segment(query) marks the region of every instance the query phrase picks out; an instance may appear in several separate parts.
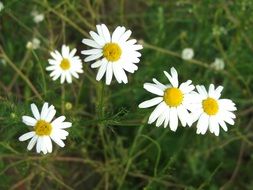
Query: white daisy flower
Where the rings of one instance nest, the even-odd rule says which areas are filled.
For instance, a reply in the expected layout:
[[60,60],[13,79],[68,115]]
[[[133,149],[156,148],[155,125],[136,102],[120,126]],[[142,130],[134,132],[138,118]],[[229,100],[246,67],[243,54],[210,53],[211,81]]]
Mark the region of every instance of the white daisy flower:
[[181,57],[183,58],[181,59],[187,60],[191,60],[194,56],[194,50],[191,48],[187,48],[183,49]]
[[153,123],[156,119],[156,126],[159,127],[164,123],[165,129],[169,124],[171,131],[176,131],[178,124],[178,118],[184,128],[187,124],[191,127],[192,121],[190,115],[188,111],[194,98],[195,98],[194,94],[192,93],[195,87],[190,83],[192,83],[191,79],[179,85],[177,72],[175,68],[171,68],[171,75],[165,71],[164,72],[170,83],[171,84],[165,85],[154,79],[153,80],[154,83],[144,83],[144,89],[158,96],[152,99],[142,102],[139,106],[139,108],[146,108],[151,107],[157,105],[153,112],[151,114],[148,121],[149,124]]
[[54,121],[53,119],[56,113],[56,111],[53,105],[49,106],[48,108],[48,103],[44,103],[41,113],[39,113],[39,111],[36,105],[35,104],[31,104],[31,108],[34,118],[29,116],[23,116],[22,119],[23,123],[24,123],[29,126],[33,126],[33,131],[26,133],[23,135],[19,137],[19,141],[25,141],[29,139],[31,139],[27,147],[28,150],[31,150],[34,146],[36,143],[36,149],[37,153],[43,152],[44,154],[53,152],[52,151],[52,144],[51,139],[61,147],[65,146],[63,140],[65,140],[69,133],[64,129],[71,127],[72,123],[63,121],[66,119],[65,116],[61,116],[57,118]]
[[62,82],[60,83],[64,83],[65,80],[65,78],[68,83],[72,83],[72,76],[76,78],[80,78],[79,77],[78,73],[83,73],[83,69],[81,58],[80,60],[79,56],[75,56],[75,54],[77,50],[75,49],[74,49],[70,51],[70,48],[68,46],[64,45],[62,47],[61,55],[60,52],[56,50],[53,52],[51,52],[51,57],[52,55],[53,59],[49,59],[48,61],[50,65],[45,69],[48,71],[52,71],[50,74],[50,78],[51,76],[53,80],[57,80],[60,76],[61,77],[60,81]]
[[197,103],[192,110],[193,118],[194,121],[198,120],[197,125],[197,134],[205,134],[209,128],[210,132],[216,134],[214,135],[218,136],[220,131],[220,125],[223,129],[223,130],[227,131],[227,127],[226,123],[231,124],[229,125],[234,125],[234,120],[236,117],[234,113],[231,113],[236,110],[237,110],[234,103],[231,100],[227,99],[220,99],[221,93],[224,87],[220,86],[219,86],[215,89],[214,85],[212,83],[209,87],[208,93],[204,86],[200,85],[202,86],[197,85],[196,88],[198,92],[198,98],[196,98],[197,102]]
[[225,64],[223,60],[224,59],[216,58],[215,57],[215,61],[211,64],[211,68],[212,67],[216,70],[223,70],[225,66]]
[[125,71],[133,73],[139,68],[135,64],[139,62],[141,55],[138,51],[143,48],[142,45],[136,44],[137,41],[134,39],[128,40],[132,32],[130,30],[126,30],[126,28],[122,26],[118,26],[111,35],[106,25],[102,24],[96,26],[97,30],[97,33],[92,31],[90,33],[92,39],[83,39],[83,43],[93,48],[94,49],[86,50],[82,51],[81,53],[88,56],[83,60],[86,62],[97,60],[90,66],[93,68],[99,68],[96,78],[99,82],[105,74],[106,76],[106,83],[108,86],[111,82],[113,74],[118,82],[128,83],[128,79]]

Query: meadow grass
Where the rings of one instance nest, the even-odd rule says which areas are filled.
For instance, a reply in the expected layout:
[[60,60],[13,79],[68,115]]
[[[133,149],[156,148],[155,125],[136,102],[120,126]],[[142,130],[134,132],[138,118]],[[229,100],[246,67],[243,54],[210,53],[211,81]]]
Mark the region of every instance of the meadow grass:
[[[209,189],[253,189],[252,137],[253,111],[253,74],[253,37],[252,32],[253,4],[251,0],[228,1],[194,0],[66,0],[59,1],[38,0],[3,0],[4,7],[0,14],[0,164],[0,189],[147,189]],[[154,77],[167,84],[167,80],[163,73],[164,69],[168,71],[172,66],[176,68],[179,74],[180,81],[192,80],[194,84],[202,84],[206,86],[212,83],[225,86],[222,97],[232,99],[238,107],[236,125],[230,126],[228,132],[221,131],[219,138],[210,133],[203,135],[196,135],[196,125],[184,128],[180,126],[176,132],[153,125],[148,125],[147,121],[152,109],[139,109],[138,104],[152,96],[143,89],[143,83],[150,82]],[[138,71],[128,77],[130,82],[125,85],[117,83],[115,78],[110,86],[106,86],[104,81],[97,82],[95,78],[96,70],[91,69],[89,63],[84,63],[84,73],[70,85],[52,81],[45,69],[48,64],[49,52],[60,48],[63,43],[76,48],[82,59],[81,50],[88,49],[80,42],[84,38],[89,37],[88,32],[100,23],[106,23],[111,31],[119,25],[125,26],[133,31],[132,37],[137,38],[144,47]],[[69,130],[70,134],[63,149],[54,144],[53,153],[45,155],[26,150],[27,142],[18,142],[18,137],[30,129],[20,121],[23,115],[31,115],[30,104],[34,101],[40,108],[45,100],[57,108],[57,116],[64,115],[74,124]],[[194,49],[195,54],[194,59],[187,61],[181,59],[181,51],[187,47]],[[217,71],[210,66],[216,57],[224,59],[226,69]],[[34,37],[40,39],[41,44],[38,50],[28,50],[25,44]],[[30,12],[35,9],[44,14],[45,19],[38,24],[34,23]]]

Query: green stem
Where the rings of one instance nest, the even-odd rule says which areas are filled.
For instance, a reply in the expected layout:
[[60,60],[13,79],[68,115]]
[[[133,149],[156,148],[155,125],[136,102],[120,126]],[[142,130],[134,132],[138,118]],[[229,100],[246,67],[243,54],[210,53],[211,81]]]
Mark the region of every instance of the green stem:
[[33,50],[32,49],[32,53],[39,64],[38,63],[39,66],[42,78],[43,90],[44,95],[48,94],[47,93],[47,89],[45,77],[44,70],[42,64],[37,55],[35,51]]
[[61,86],[61,111],[63,115],[65,112],[65,87],[63,83]]

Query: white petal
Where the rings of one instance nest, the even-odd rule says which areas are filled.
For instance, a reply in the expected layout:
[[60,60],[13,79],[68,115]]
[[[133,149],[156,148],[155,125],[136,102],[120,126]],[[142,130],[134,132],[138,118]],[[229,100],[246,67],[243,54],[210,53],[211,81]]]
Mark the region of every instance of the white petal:
[[41,115],[41,119],[45,119],[48,113],[48,103],[47,102],[45,103],[44,104],[42,108]]
[[60,126],[59,124],[59,128],[61,129],[70,128],[72,125],[72,123],[68,122],[63,122],[63,124],[62,122]]
[[66,135],[63,133],[59,133],[59,130],[57,130],[57,138],[61,139],[62,140],[66,140],[66,139],[68,135]]
[[161,102],[154,110],[151,114],[148,121],[149,124],[153,123],[162,113],[163,115],[163,112],[166,108],[166,106],[164,102]]
[[42,138],[40,137],[38,137],[36,147],[36,152],[39,153],[41,152],[42,146]]
[[106,25],[104,24],[101,25],[103,33],[105,40],[105,42],[109,43],[110,41],[111,43],[111,38],[110,33]]
[[112,64],[114,64],[109,62],[107,65],[106,74],[106,84],[109,85],[110,85],[112,78],[113,74],[113,70],[112,66],[113,68]]
[[154,78],[152,79],[155,84],[163,91],[167,88],[166,86],[157,80],[157,79]]
[[120,26],[116,28],[112,35],[112,42],[118,42],[120,38],[124,33],[126,29],[124,28],[126,27],[120,27]]
[[138,107],[141,108],[146,108],[151,107],[158,104],[163,101],[163,98],[161,97],[157,97],[143,102],[141,104],[140,103]]
[[19,137],[19,141],[25,141],[35,136],[35,132],[33,131],[26,133]]
[[130,63],[123,63],[122,65],[123,69],[127,71],[127,72],[134,73],[137,69],[138,71],[138,66],[134,65],[136,64]]
[[74,57],[75,54],[77,50],[75,47],[74,50],[73,48],[69,54],[69,57]]
[[89,56],[84,59],[85,62],[87,62],[95,60],[99,58],[104,54],[101,53],[97,53],[99,54],[94,54]]
[[167,107],[164,112],[165,116],[166,115],[164,123],[164,127],[165,129],[168,125],[170,118],[170,109],[171,108]]
[[177,114],[180,121],[183,127],[185,127],[186,126],[188,117],[187,116],[189,115],[185,108],[181,105],[177,107]]
[[207,91],[206,90],[204,86],[202,85],[196,85],[196,88],[197,90],[202,96],[207,97],[208,97]]
[[70,134],[66,131],[61,129],[57,129],[57,135],[64,136],[65,136],[65,137],[69,135]]
[[121,72],[119,67],[121,67],[116,63],[114,63],[113,66],[113,73],[118,83],[121,83],[122,81],[120,73]]
[[64,58],[67,58],[69,55],[69,47],[65,45],[63,45],[62,48],[62,54]]
[[29,116],[22,116],[22,122],[29,126],[35,126],[35,125],[37,122],[37,120]]
[[156,125],[157,127],[161,126],[164,121],[166,117],[166,113],[164,113],[160,115],[157,120]]
[[32,104],[31,105],[31,109],[33,114],[37,121],[38,120],[40,119],[40,114],[38,109],[36,105],[34,103]]
[[104,61],[98,71],[96,78],[97,81],[100,81],[104,75],[105,74],[108,62]]
[[48,113],[45,119],[45,121],[50,122],[51,122],[51,121],[55,115],[56,114],[56,110],[55,109],[51,109]]
[[231,125],[235,125],[233,124],[235,123],[233,119],[227,115],[223,115],[223,118],[225,122]]
[[179,89],[183,91],[183,93],[186,93],[184,94],[189,93],[194,90],[195,86],[193,85],[189,85],[191,84],[191,80],[189,80],[186,82],[181,84],[179,88]]
[[47,152],[47,145],[45,141],[46,141],[45,138],[47,136],[43,136],[39,138],[41,138],[41,152],[42,150],[43,154],[46,154]]
[[68,71],[66,74],[66,79],[68,83],[72,83],[72,78],[70,73]]
[[102,53],[102,50],[100,49],[92,49],[88,50],[85,50],[81,51],[81,54],[86,55],[91,55],[95,54]]
[[217,120],[219,124],[223,129],[225,131],[229,130],[228,129],[226,123],[224,122],[222,117],[218,117]]
[[[46,67],[46,70],[49,71],[55,71],[56,70],[58,66],[54,65],[55,66],[50,66]],[[52,75],[51,73],[50,77]]]
[[96,25],[98,35],[104,39],[105,40],[103,33],[102,26],[103,25]]
[[52,142],[49,136],[45,136],[44,141],[46,142],[44,142],[46,146],[46,148],[49,154],[50,153],[52,152]]
[[171,108],[170,111],[170,128],[172,131],[176,131],[178,126],[178,119],[177,112],[176,108]]
[[168,72],[164,71],[164,73],[170,82],[173,87],[177,88],[178,86],[178,80],[177,79],[172,77]]
[[65,145],[63,141],[56,135],[52,135],[50,136],[53,141],[61,147],[64,147]]
[[91,64],[91,68],[97,68],[101,66],[103,62],[104,61],[99,60],[97,61],[96,62]]
[[57,118],[50,124],[55,127],[55,126],[59,126],[66,118],[65,116],[61,116]]
[[236,111],[237,109],[235,106],[235,105],[231,100],[227,99],[221,99],[217,101],[219,102],[219,107],[223,108],[224,110],[231,111]]
[[197,134],[205,134],[208,128],[209,120],[209,118],[204,112],[200,117],[197,124]]
[[87,39],[83,39],[82,42],[83,43],[91,47],[96,48],[100,48],[103,46],[101,45],[100,45],[93,40]]
[[210,117],[209,120],[210,132],[216,134],[214,135],[219,136],[219,131],[220,131],[218,122],[216,118],[214,117]]
[[91,30],[90,34],[92,38],[93,38],[95,42],[101,46],[104,46],[105,42],[103,38],[104,37],[99,36],[98,34],[92,31]]
[[62,56],[57,50],[53,52],[50,52],[50,54],[56,61],[57,59],[57,61],[62,59]]
[[208,95],[209,97],[213,97],[215,86],[214,88],[214,84],[210,84],[209,86]]
[[126,74],[122,67],[117,63],[114,63],[113,66],[113,72],[115,76],[115,77],[120,84],[122,80],[125,85],[128,81]]
[[61,79],[60,80],[61,84],[63,84],[65,80],[66,76],[66,74],[64,73],[61,74]]
[[33,137],[30,141],[27,147],[28,150],[31,150],[34,146],[37,141],[38,137],[36,134],[34,137],[33,135]]
[[144,87],[143,85],[144,89],[145,89],[150,92],[157,95],[162,96],[164,95],[164,93],[161,89],[157,87],[157,85],[150,83],[144,83]]
[[223,87],[222,86],[218,86],[214,92],[213,94],[213,98],[218,99],[220,98],[222,90],[223,90]]
[[123,41],[124,42],[128,40],[132,33],[131,30],[128,30],[121,36],[120,41]]

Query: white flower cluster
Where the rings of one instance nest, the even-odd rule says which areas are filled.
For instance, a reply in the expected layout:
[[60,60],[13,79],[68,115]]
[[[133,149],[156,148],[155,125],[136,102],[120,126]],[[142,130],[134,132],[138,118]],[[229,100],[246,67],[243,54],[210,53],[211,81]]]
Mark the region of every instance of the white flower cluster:
[[156,106],[156,107],[149,117],[148,123],[150,124],[156,121],[157,128],[163,124],[165,128],[169,125],[169,126],[172,131],[176,131],[179,121],[180,121],[183,127],[187,126],[192,126],[193,123],[197,121],[197,134],[205,134],[208,129],[218,137],[220,130],[219,126],[223,128],[227,132],[227,127],[226,123],[234,126],[234,119],[237,117],[232,112],[236,110],[235,104],[231,100],[227,99],[220,99],[221,93],[224,87],[219,86],[215,89],[214,85],[210,84],[208,91],[204,86],[196,85],[197,92],[194,91],[195,87],[190,80],[179,84],[178,79],[178,75],[177,71],[173,68],[171,68],[171,72],[170,74],[165,71],[164,72],[169,81],[169,84],[162,84],[157,80],[153,78],[153,83],[144,83],[144,89],[158,96],[149,100],[143,102],[138,106],[141,108],[146,108]]
[[[172,131],[176,131],[180,122],[183,127],[190,126],[197,121],[197,134],[205,134],[208,130],[218,136],[220,132],[220,127],[227,131],[227,124],[233,125],[235,117],[234,111],[236,110],[235,104],[230,99],[220,99],[221,94],[223,87],[219,85],[216,89],[212,83],[207,90],[204,86],[197,85],[193,86],[191,79],[179,84],[178,74],[175,68],[171,68],[170,73],[164,71],[165,76],[169,79],[169,84],[163,84],[156,79],[151,83],[144,83],[144,89],[157,96],[149,100],[142,102],[138,107],[143,108],[156,107],[148,119],[149,124],[156,122],[157,127],[164,125],[164,127],[169,126]],[[128,79],[126,73],[133,73],[137,71],[141,55],[140,51],[143,47],[134,39],[130,39],[132,31],[127,29],[123,26],[118,26],[111,34],[105,24],[96,25],[97,32],[90,31],[91,39],[83,39],[82,43],[92,48],[80,52],[86,56],[84,62],[92,62],[91,68],[99,68],[95,80],[100,81],[105,75],[105,84],[110,85],[114,77],[118,83],[128,83]],[[36,145],[36,149],[37,153],[43,152],[44,154],[52,152],[52,140],[61,147],[65,146],[64,141],[69,134],[65,129],[71,127],[72,123],[65,121],[65,115],[54,119],[56,111],[54,106],[45,102],[40,113],[35,104],[31,104],[31,108],[33,117],[27,116],[22,116],[22,121],[27,125],[32,127],[30,132],[26,133],[19,138],[20,141],[25,141],[31,139],[27,147],[29,151]],[[76,55],[77,49],[71,49],[66,45],[62,45],[61,51],[55,50],[51,52],[51,58],[48,60],[49,64],[46,68],[53,80],[60,79],[60,83],[72,83],[72,77],[79,79],[79,74],[83,73],[83,66],[80,57]],[[189,60],[193,58],[195,52],[190,48],[185,48],[182,53],[182,59]],[[28,49],[37,49],[40,45],[39,39],[34,38],[26,44]],[[40,22],[44,19],[44,15],[35,11],[32,14],[36,23]],[[223,69],[222,60],[216,59],[213,65],[217,70]],[[68,101],[64,106],[68,110],[72,110],[72,104]]]

